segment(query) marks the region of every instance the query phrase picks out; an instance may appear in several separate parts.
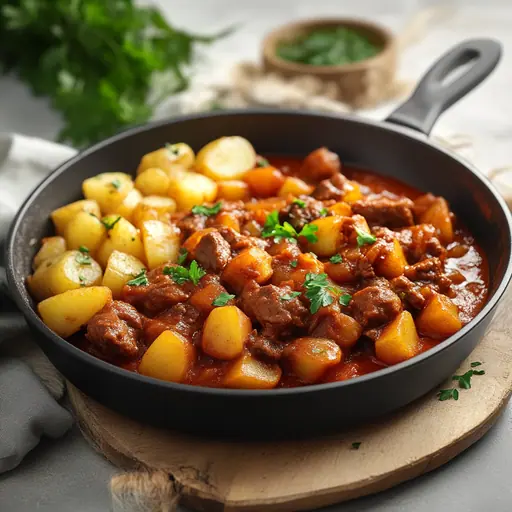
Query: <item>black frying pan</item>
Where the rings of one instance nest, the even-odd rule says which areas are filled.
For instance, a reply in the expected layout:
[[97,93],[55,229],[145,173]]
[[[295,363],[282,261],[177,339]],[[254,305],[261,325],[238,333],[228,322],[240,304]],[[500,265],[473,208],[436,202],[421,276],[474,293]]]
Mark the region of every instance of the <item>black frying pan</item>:
[[[426,136],[441,113],[482,81],[496,66],[500,57],[500,45],[492,40],[471,40],[456,47],[435,64],[422,81],[411,98],[384,122],[372,122],[353,117],[285,111],[235,111],[188,116],[131,129],[96,145],[63,164],[37,187],[21,208],[12,226],[7,244],[7,274],[12,295],[46,354],[67,379],[93,398],[113,409],[142,421],[195,432],[250,436],[286,436],[292,434],[317,434],[392,411],[420,397],[445,380],[471,352],[482,337],[494,314],[496,306],[511,277],[511,218],[505,204],[485,178],[467,163],[428,140]],[[31,269],[31,262],[37,247],[33,242],[51,233],[50,213],[53,209],[81,198],[81,181],[98,173],[113,170],[133,170],[142,155],[170,141],[186,141],[196,150],[208,142],[223,135],[240,135],[251,141],[260,154],[303,155],[323,145],[337,152],[343,162],[372,169],[447,198],[455,212],[475,236],[488,256],[491,282],[488,303],[478,315],[458,333],[427,352],[411,360],[350,381],[278,390],[236,390],[203,388],[160,381],[117,368],[79,350],[49,330],[38,317],[25,287],[25,280]],[[465,64],[469,67],[451,83],[442,83],[447,75]]]

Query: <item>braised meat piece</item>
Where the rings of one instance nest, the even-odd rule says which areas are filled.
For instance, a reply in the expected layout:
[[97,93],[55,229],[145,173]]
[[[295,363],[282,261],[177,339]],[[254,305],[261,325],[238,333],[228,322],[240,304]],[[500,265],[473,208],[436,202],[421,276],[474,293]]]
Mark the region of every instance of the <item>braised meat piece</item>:
[[[147,276],[150,284],[139,286],[131,286],[127,285],[123,288],[122,299],[133,306],[142,311],[149,316],[154,316],[163,311],[179,303],[187,300],[195,289],[194,285],[191,281],[187,281],[182,284],[176,283],[170,276],[163,274],[164,267],[160,267],[149,272]],[[178,266],[169,263],[168,267]]]
[[258,322],[263,328],[263,333],[273,337],[288,334],[295,328],[299,328],[304,327],[309,312],[298,298],[289,296],[293,291],[291,287],[287,286],[280,287],[272,285],[259,286],[255,281],[250,281],[244,288],[239,300],[239,307],[253,320]]
[[299,174],[304,180],[316,182],[329,178],[341,171],[341,164],[338,155],[330,151],[326,147],[322,147],[310,153],[304,160]]
[[268,247],[269,243],[267,240],[260,238],[249,236],[242,235],[233,229],[229,227],[221,227],[217,230],[221,235],[229,244],[233,252],[239,252],[247,248],[252,247],[258,247],[264,250]]
[[323,201],[330,200],[334,200],[338,201],[342,199],[345,195],[344,188],[347,181],[346,177],[343,174],[339,173],[334,175],[331,179],[327,179],[323,180],[317,185],[312,194],[314,198]]
[[256,357],[264,360],[268,362],[277,362],[281,357],[284,349],[286,345],[280,342],[261,335],[255,330],[254,330],[249,337],[246,343],[246,345],[250,352]]
[[203,215],[193,214],[191,213],[178,220],[176,224],[178,228],[179,228],[185,239],[192,235],[195,232],[204,229],[206,225],[207,217]]
[[91,318],[87,324],[86,331],[86,338],[90,344],[88,348],[90,353],[106,361],[115,362],[121,358],[127,361],[135,359],[139,356],[140,351],[139,340],[141,330],[143,326],[143,317],[139,314],[135,308],[121,301],[114,301],[105,305],[104,308]]
[[422,293],[420,287],[404,276],[400,276],[391,280],[390,283],[392,289],[402,300],[406,306],[420,310],[425,306],[426,299]]
[[392,228],[397,228],[414,225],[414,221],[412,211],[414,204],[409,198],[402,198],[394,200],[384,197],[373,199],[363,199],[352,204],[352,209],[353,213],[361,215],[365,217],[370,226],[386,226]]
[[353,296],[350,305],[354,317],[363,327],[368,329],[385,324],[394,319],[398,313],[402,310],[402,304],[399,297],[390,289],[388,282],[384,279],[380,279],[357,292]]
[[280,210],[279,214],[279,218],[281,222],[287,221],[299,232],[304,226],[312,221],[322,217],[325,207],[323,203],[308,196],[303,195],[299,198],[304,204],[304,206],[293,202]]
[[231,248],[229,244],[218,231],[213,231],[202,236],[195,250],[195,258],[197,261],[204,269],[217,273],[223,270],[231,258]]
[[404,250],[409,263],[415,263],[429,257],[438,257],[443,261],[446,256],[446,250],[436,236],[436,230],[431,224],[419,224],[411,227],[402,229],[396,233],[398,239]]
[[405,276],[412,281],[430,281],[435,282],[443,275],[443,264],[439,258],[434,257],[422,260],[415,264],[408,267],[405,272]]
[[438,198],[430,193],[428,193],[421,196],[414,200],[413,212],[417,220],[436,202]]

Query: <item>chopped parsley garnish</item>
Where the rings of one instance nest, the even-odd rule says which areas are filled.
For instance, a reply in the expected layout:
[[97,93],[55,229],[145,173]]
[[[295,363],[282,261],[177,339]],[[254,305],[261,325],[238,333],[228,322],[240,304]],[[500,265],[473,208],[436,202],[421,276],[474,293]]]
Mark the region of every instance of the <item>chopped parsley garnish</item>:
[[298,234],[299,237],[302,236],[306,238],[309,242],[313,243],[318,241],[318,238],[315,233],[318,231],[318,226],[313,224],[306,224],[303,228]]
[[166,149],[169,153],[171,157],[175,157],[179,155],[179,147],[176,145],[168,143],[166,143],[165,146]]
[[300,199],[294,199],[293,202],[293,204],[295,204],[302,208],[304,208],[306,205],[305,201],[304,201]]
[[301,292],[293,291],[288,294],[282,295],[280,298],[281,301],[289,301],[301,295]]
[[470,366],[473,368],[482,365],[482,363],[477,361],[478,362],[471,362]]
[[319,215],[323,217],[327,216],[328,212],[328,209],[324,207],[324,208],[321,209],[319,213],[321,214]]
[[121,187],[121,181],[118,179],[114,179],[110,184],[117,190],[119,190]]
[[127,285],[132,286],[145,286],[149,284],[149,281],[146,274],[146,269],[142,269],[139,274],[135,275],[133,279],[127,282]]
[[357,234],[357,245],[360,247],[364,245],[372,244],[376,242],[376,237],[371,234],[356,227],[355,230]]
[[351,446],[351,449],[356,450],[358,450],[362,443],[360,442],[353,442]]
[[268,160],[260,156],[258,156],[256,160],[256,166],[259,167],[268,167],[270,164]]
[[86,246],[82,245],[80,245],[78,250],[82,253],[88,253],[90,252],[88,248]]
[[473,375],[483,375],[485,374],[485,370],[473,370]]
[[343,258],[340,254],[336,254],[332,256],[329,261],[334,264],[337,264],[342,263],[343,259]]
[[441,401],[452,399],[456,401],[459,399],[459,392],[458,390],[454,388],[449,388],[451,389],[444,389],[439,391],[438,394],[438,400]]
[[206,273],[198,264],[194,259],[190,265],[189,269],[182,266],[168,267],[164,267],[163,274],[171,277],[173,281],[180,285],[184,284],[185,282],[190,281],[196,286],[199,282],[199,281]]
[[323,274],[307,273],[303,286],[306,290],[305,295],[310,301],[310,311],[313,315],[322,307],[326,307],[332,303],[334,299],[331,293],[331,286],[327,279],[329,278],[324,272]]
[[463,389],[471,389],[471,377],[474,375],[484,375],[486,370],[475,370],[471,369],[462,375],[454,375],[451,380],[455,380],[459,382],[459,386]]
[[235,298],[235,295],[229,294],[225,292],[221,292],[213,301],[212,304],[213,306],[220,307],[225,306],[228,302],[234,298]]
[[298,264],[298,260],[293,260],[290,262],[290,266],[293,268],[296,268]]
[[352,296],[349,294],[341,294],[339,298],[339,303],[344,306],[348,306],[351,300],[352,300]]
[[277,210],[274,211],[267,215],[262,233],[262,237],[266,238],[270,237],[274,237],[274,241],[277,243],[284,239],[291,241],[296,241],[298,237],[304,236],[309,242],[314,242],[319,241],[315,233],[318,229],[318,226],[310,224],[306,224],[298,234],[292,225],[285,221],[280,225],[279,218],[279,214]]
[[92,264],[92,260],[90,256],[88,248],[84,246],[80,246],[79,249],[79,253],[76,255],[75,260],[79,265],[90,265]]
[[222,207],[222,202],[220,201],[211,207],[210,207],[203,205],[197,205],[193,206],[191,210],[193,214],[198,214],[208,216],[206,217],[212,216],[218,214]]
[[181,265],[185,262],[188,256],[188,251],[184,248],[180,248],[178,256],[178,264]]
[[113,219],[110,217],[106,217],[101,220],[102,224],[104,225],[107,230],[107,231],[112,229],[121,219],[121,216],[116,217],[118,218]]

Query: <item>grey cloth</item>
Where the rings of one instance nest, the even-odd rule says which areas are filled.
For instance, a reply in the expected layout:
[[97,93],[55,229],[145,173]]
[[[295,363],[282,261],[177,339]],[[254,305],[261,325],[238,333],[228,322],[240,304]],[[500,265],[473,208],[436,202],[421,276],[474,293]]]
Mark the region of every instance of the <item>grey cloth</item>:
[[27,194],[58,164],[76,153],[73,149],[32,138],[0,134],[0,322],[0,472],[10,470],[19,464],[25,455],[37,445],[42,435],[53,438],[62,436],[72,425],[72,416],[56,399],[61,398],[64,390],[62,379],[46,358],[32,338],[20,313],[16,311],[8,296],[5,280],[5,271],[2,265],[4,239],[13,216]]

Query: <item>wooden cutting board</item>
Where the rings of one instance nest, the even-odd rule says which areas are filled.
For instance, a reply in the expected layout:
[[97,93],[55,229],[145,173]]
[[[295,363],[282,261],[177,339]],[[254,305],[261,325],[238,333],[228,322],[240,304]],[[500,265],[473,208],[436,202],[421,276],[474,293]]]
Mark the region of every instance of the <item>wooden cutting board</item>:
[[[103,407],[69,385],[69,394],[81,428],[94,446],[113,462],[124,469],[141,469],[160,470],[172,476],[179,486],[183,502],[197,510],[235,512],[275,512],[308,510],[383,490],[432,470],[449,461],[483,436],[493,425],[508,401],[512,388],[512,331],[509,311],[512,304],[512,289],[509,289],[485,338],[457,373],[469,370],[471,361],[481,361],[486,375],[473,377],[471,390],[460,390],[459,400],[439,401],[436,396],[437,390],[391,416],[326,438],[284,442],[228,442],[188,436],[180,433],[153,428],[125,418]],[[353,442],[361,442],[358,450],[352,447]],[[453,387],[455,383],[449,381],[442,387]]]

